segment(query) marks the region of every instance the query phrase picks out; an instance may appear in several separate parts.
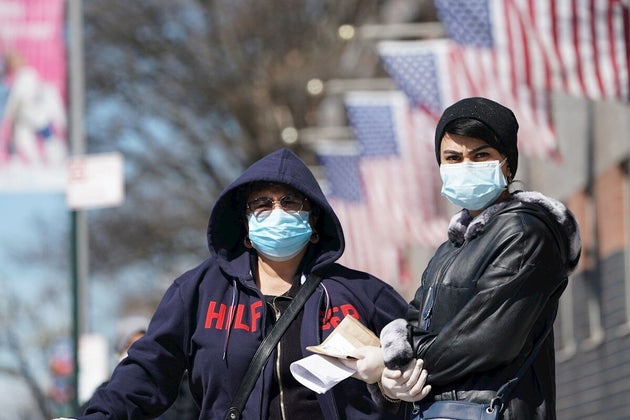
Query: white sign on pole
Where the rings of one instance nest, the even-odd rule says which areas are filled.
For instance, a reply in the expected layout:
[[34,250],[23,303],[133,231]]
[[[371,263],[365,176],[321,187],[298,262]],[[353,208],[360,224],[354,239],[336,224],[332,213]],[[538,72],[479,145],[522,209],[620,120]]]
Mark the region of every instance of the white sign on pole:
[[68,177],[66,191],[66,202],[68,207],[73,210],[119,206],[124,201],[124,192],[123,157],[120,153],[101,154],[70,157],[68,161]]
[[78,399],[80,404],[86,402],[100,385],[109,378],[110,374],[108,343],[106,338],[100,334],[82,334],[79,341],[79,380]]

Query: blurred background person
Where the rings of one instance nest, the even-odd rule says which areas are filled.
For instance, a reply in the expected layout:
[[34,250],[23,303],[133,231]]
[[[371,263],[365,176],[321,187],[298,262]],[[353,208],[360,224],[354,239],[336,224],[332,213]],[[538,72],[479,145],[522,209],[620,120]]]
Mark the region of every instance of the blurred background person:
[[[120,319],[116,324],[114,343],[114,347],[118,362],[122,360],[127,356],[129,348],[139,339],[145,335],[149,321],[148,317],[137,315],[132,315]],[[186,371],[180,384],[178,395],[175,401],[167,411],[162,415],[156,418],[156,420],[195,420],[199,419],[199,409],[191,395],[187,379],[187,373]],[[89,404],[89,400],[82,405],[80,410],[82,413]],[[99,389],[103,388],[109,383],[109,379],[100,385],[95,392]]]

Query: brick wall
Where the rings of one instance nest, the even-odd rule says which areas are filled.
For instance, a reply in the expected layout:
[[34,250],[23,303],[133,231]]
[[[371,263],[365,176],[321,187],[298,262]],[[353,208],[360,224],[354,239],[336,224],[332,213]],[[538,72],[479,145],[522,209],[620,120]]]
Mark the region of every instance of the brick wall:
[[[584,253],[578,270],[570,279],[571,285],[563,297],[564,310],[560,311],[556,324],[556,345],[558,350],[557,371],[556,375],[558,419],[617,419],[628,418],[630,411],[630,334],[628,315],[628,293],[626,289],[630,287],[630,273],[626,272],[629,245],[628,230],[628,208],[630,201],[627,176],[622,165],[614,165],[598,174],[593,186],[592,195],[587,194],[585,190],[577,192],[567,199],[567,203],[578,219],[583,237]],[[593,340],[594,332],[601,329],[601,340]],[[568,329],[566,323],[572,323]],[[567,333],[574,335],[568,338]]]

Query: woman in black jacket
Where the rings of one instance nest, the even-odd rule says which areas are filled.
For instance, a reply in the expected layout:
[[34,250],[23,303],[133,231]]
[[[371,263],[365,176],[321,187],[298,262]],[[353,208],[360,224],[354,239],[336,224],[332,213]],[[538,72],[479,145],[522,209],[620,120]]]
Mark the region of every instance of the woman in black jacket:
[[[569,273],[577,266],[581,248],[580,236],[575,218],[564,205],[537,192],[512,191],[511,186],[518,164],[517,136],[518,124],[514,115],[508,108],[485,98],[467,98],[456,103],[445,110],[437,126],[435,138],[435,149],[443,183],[442,195],[464,209],[452,218],[448,232],[448,240],[439,247],[423,274],[421,284],[409,306],[407,318],[393,321],[382,331],[381,338],[386,366],[402,369],[385,369],[381,378],[385,397],[413,402],[419,399],[416,388],[402,374],[410,358],[422,359],[429,374],[427,383],[432,386],[431,393],[422,402],[441,400],[462,400],[487,403],[495,396],[499,387],[514,376],[556,316],[560,296],[566,287]],[[553,331],[545,337],[541,349],[501,411],[504,419],[555,419],[555,366]]]

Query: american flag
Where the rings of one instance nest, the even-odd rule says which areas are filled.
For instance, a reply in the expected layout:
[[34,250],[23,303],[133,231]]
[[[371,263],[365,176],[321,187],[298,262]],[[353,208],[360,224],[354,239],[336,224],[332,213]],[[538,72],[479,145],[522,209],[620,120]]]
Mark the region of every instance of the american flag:
[[354,92],[346,95],[345,102],[346,112],[349,123],[359,144],[360,159],[359,170],[365,187],[366,201],[369,208],[381,219],[374,226],[379,236],[384,238],[390,235],[395,240],[400,242],[405,240],[402,235],[407,231],[405,224],[404,192],[401,187],[401,181],[404,177],[403,169],[399,164],[399,144],[395,118],[404,116],[397,113],[392,104],[383,100],[382,93],[374,92]]
[[497,61],[502,73],[509,75],[510,88],[516,96],[523,85],[534,90],[561,90],[570,94],[595,99],[611,99],[627,102],[629,98],[629,10],[620,0],[560,0],[552,1],[530,0],[435,0],[436,8],[450,38],[462,45],[494,49],[501,59]]
[[378,50],[385,69],[399,87],[406,93],[414,107],[433,116],[437,121],[444,108],[460,99],[472,96],[484,96],[503,104],[514,111],[519,122],[519,147],[524,155],[542,158],[556,156],[556,143],[550,119],[550,97],[547,91],[541,90],[535,94],[525,86],[516,93],[510,88],[507,76],[501,72],[498,63],[500,57],[494,49],[478,46],[483,44],[484,34],[476,34],[473,46],[462,45],[448,39],[424,41],[392,41],[379,43]]
[[397,85],[407,96],[411,105],[435,117],[436,123],[446,104],[452,101],[452,95],[446,90],[451,86],[447,83],[440,83],[442,78],[440,71],[449,69],[444,62],[449,51],[450,42],[445,40],[438,40],[434,41],[387,41],[379,43],[378,50],[385,69]]
[[630,31],[628,5],[616,0],[436,0],[438,15],[447,30],[449,40],[383,42],[377,47],[385,69],[401,90],[407,94],[414,107],[438,118],[445,107],[462,98],[472,96],[484,96],[502,103],[514,111],[519,122],[519,148],[524,156],[543,158],[560,158],[551,115],[551,95],[554,90],[594,99],[629,101]]
[[442,223],[439,190],[439,178],[431,140],[431,123],[417,118],[405,95],[399,91],[379,92],[353,92],[346,94],[345,101],[348,120],[360,145],[360,158],[359,167],[368,206],[374,214],[379,215],[375,228],[383,238],[391,238],[401,246],[416,244],[433,247],[445,240],[446,226]]
[[330,203],[341,222],[344,231],[345,241],[345,250],[340,262],[350,267],[368,272],[397,287],[400,278],[399,251],[396,245],[387,238],[381,238],[373,227],[378,220],[378,215],[374,215],[366,204],[364,190],[359,168],[360,157],[356,146],[353,142],[344,140],[333,143],[327,142],[315,146],[317,156],[325,175],[325,183],[324,190]]
[[433,121],[425,121],[409,106],[407,97],[400,91],[384,92],[348,92],[344,99],[348,120],[355,137],[354,141],[331,141],[322,140],[315,144],[315,150],[325,175],[324,190],[342,224],[346,238],[346,249],[340,261],[348,266],[370,272],[381,278],[399,289],[404,289],[405,283],[410,281],[407,252],[412,245],[433,249],[446,239],[447,222],[444,217],[439,194],[439,175],[433,152],[432,139]]

